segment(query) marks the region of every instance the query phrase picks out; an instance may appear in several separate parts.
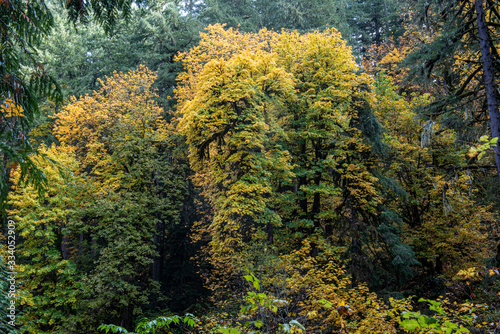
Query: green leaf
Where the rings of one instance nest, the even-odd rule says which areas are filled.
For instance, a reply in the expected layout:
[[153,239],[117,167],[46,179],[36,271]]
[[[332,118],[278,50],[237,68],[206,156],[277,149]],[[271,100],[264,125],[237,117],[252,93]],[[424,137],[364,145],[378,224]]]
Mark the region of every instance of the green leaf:
[[283,324],[281,325],[280,326],[282,331],[286,333],[290,333],[290,326],[287,324]]
[[421,327],[419,323],[416,319],[409,319],[407,320],[403,320],[400,324],[400,326],[409,331],[413,331],[417,329],[420,329]]
[[258,293],[257,295],[259,300],[267,300],[267,295],[264,293]]
[[459,328],[457,324],[453,323],[447,321],[446,323],[445,321],[443,325],[447,328],[453,329],[457,329]]
[[305,327],[300,323],[296,320],[291,320],[289,324],[293,326],[297,327],[303,330],[305,330]]
[[322,299],[318,301],[321,304],[323,304],[324,308],[328,309],[332,307],[333,305],[332,303],[324,299]]

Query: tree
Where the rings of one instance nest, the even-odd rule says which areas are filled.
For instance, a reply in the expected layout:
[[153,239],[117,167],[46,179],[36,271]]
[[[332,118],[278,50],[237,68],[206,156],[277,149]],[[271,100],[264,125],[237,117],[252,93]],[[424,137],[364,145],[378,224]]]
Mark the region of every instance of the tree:
[[252,253],[244,250],[256,244],[279,245],[277,252],[289,253],[306,239],[311,243],[313,253],[317,255],[332,245],[342,245],[351,259],[350,266],[354,285],[366,278],[364,264],[370,256],[367,246],[371,241],[370,231],[380,226],[379,211],[381,197],[377,183],[377,156],[382,149],[380,127],[368,106],[370,79],[365,75],[359,74],[348,48],[335,29],[305,34],[283,32],[279,34],[262,29],[258,34],[243,33],[217,25],[209,27],[207,33],[202,34],[200,44],[180,58],[185,64],[186,72],[180,75],[181,83],[177,91],[179,130],[187,136],[191,163],[197,174],[197,180],[213,207],[213,218],[208,218],[205,231],[211,235],[211,259],[223,277],[231,277]]
[[53,17],[43,1],[26,2],[21,0],[3,2],[0,6],[0,28],[1,32],[0,41],[1,48],[0,57],[1,66],[0,71],[0,153],[2,161],[0,168],[0,208],[4,216],[7,196],[9,187],[8,183],[11,167],[15,164],[21,165],[22,175],[20,180],[36,186],[40,190],[46,185],[46,179],[30,158],[31,154],[35,152],[27,137],[31,122],[38,111],[38,99],[39,95],[51,96],[56,99],[61,99],[61,92],[51,77],[47,75],[42,64],[38,61],[34,48],[39,45],[41,39],[47,36],[53,24]]
[[[489,124],[491,132],[497,134],[496,114],[493,101],[496,94],[495,83],[492,79],[500,70],[497,46],[498,36],[498,4],[493,1],[485,2],[486,6],[482,8],[483,1],[470,2],[466,1],[451,0],[442,2],[429,2],[417,1],[412,8],[416,19],[419,19],[426,36],[406,59],[405,64],[417,64],[408,67],[413,70],[409,72],[408,77],[425,79],[426,84],[433,87],[437,98],[424,112],[427,117],[440,120],[449,127],[459,130],[467,129],[468,131],[459,131],[462,139],[472,141],[483,135]],[[483,10],[489,14],[483,17]]]
[[365,54],[372,45],[379,45],[391,37],[396,39],[403,34],[405,28],[402,24],[406,14],[404,10],[405,3],[391,0],[355,0],[349,2],[345,20],[347,24],[351,27],[350,36],[347,37],[350,41],[354,48],[354,52],[359,56],[364,56]]
[[[78,165],[74,156],[56,145],[49,148],[42,146],[39,150],[39,156],[34,157],[34,161],[47,177],[48,185],[42,197],[33,186],[29,187],[17,186],[9,195],[9,216],[16,221],[16,265],[19,296],[17,300],[23,313],[18,315],[18,320],[24,330],[40,333],[67,333],[73,326],[66,320],[75,314],[83,283],[77,269],[78,255],[74,253],[71,244],[75,236],[69,232],[72,225],[77,218],[75,213],[78,209],[78,188],[82,186],[82,179],[74,176]],[[15,179],[21,177],[21,171],[18,167],[11,176]]]
[[[54,24],[52,13],[44,1],[34,1],[14,0],[3,2],[0,7],[1,52],[0,57],[1,66],[0,73],[1,94],[0,99],[1,108],[0,143],[2,162],[0,169],[1,174],[0,183],[0,208],[4,216],[6,200],[8,193],[8,182],[11,165],[16,164],[21,166],[22,174],[20,180],[36,186],[41,192],[46,185],[46,179],[30,158],[36,151],[27,139],[29,129],[34,117],[38,112],[38,105],[40,97],[49,97],[59,102],[63,99],[60,88],[54,79],[48,75],[38,57],[36,49],[44,38],[48,36]],[[128,18],[130,14],[131,0],[93,0],[88,2],[76,1],[68,1],[66,6],[70,20],[75,23],[78,19],[84,21],[90,17],[105,28],[106,32],[110,32],[120,18]]]
[[57,12],[58,7],[54,4],[48,4],[54,13],[55,24],[53,34],[44,39],[39,49],[40,58],[43,62],[48,73],[62,83],[62,91],[67,98],[73,95],[77,97],[87,94],[99,89],[99,79],[116,71],[126,72],[135,69],[139,64],[143,64],[153,71],[158,72],[154,87],[158,89],[160,103],[167,110],[175,105],[174,99],[169,99],[176,84],[175,78],[182,67],[172,59],[177,52],[185,50],[196,42],[198,30],[196,21],[179,13],[180,5],[174,2],[169,2],[164,5],[153,3],[149,5],[147,9],[139,7],[132,8],[128,20],[118,22],[112,34],[107,34],[100,25],[94,22],[79,25],[74,29],[68,29],[67,22],[68,18],[65,12]]
[[[490,206],[481,204],[480,197],[477,201],[475,194],[480,190],[474,185],[473,174],[465,168],[454,169],[458,166],[466,166],[467,161],[464,152],[456,143],[456,133],[452,130],[444,128],[439,124],[418,117],[417,111],[420,107],[430,103],[430,94],[418,95],[414,94],[407,100],[402,96],[398,96],[390,79],[383,75],[378,75],[373,108],[386,130],[384,141],[392,148],[387,163],[388,168],[384,174],[396,181],[398,186],[387,184],[386,203],[400,219],[403,239],[416,252],[416,258],[426,271],[423,276],[441,275],[449,279],[459,270],[481,265],[490,254],[493,248],[488,234],[482,229],[493,221]],[[397,256],[404,257],[402,252]]]
[[[0,81],[1,89],[0,102],[1,106],[0,146],[2,161],[0,169],[0,208],[5,215],[5,206],[8,193],[8,182],[11,165],[16,164],[21,165],[22,175],[20,180],[36,186],[41,192],[46,185],[46,179],[30,158],[32,154],[37,153],[28,140],[28,131],[35,115],[38,113],[38,105],[40,97],[49,97],[59,101],[63,100],[60,88],[52,77],[48,75],[38,57],[36,49],[44,38],[48,36],[54,24],[53,16],[44,1],[34,1],[14,0],[3,2],[0,8],[1,51],[0,60],[2,64],[0,71]],[[120,17],[128,18],[131,6],[131,0],[94,0],[89,2],[75,1],[67,1],[67,8],[70,19],[75,23],[78,19],[85,20],[92,14],[92,19],[102,25],[109,33]]]
[[[482,0],[475,0],[475,6],[477,18],[478,34],[480,45],[484,79],[484,84],[490,122],[490,127],[493,138],[500,138],[500,117],[498,97],[498,85],[495,79],[495,72],[493,66],[493,60],[491,55],[492,45],[490,35],[485,17],[485,14]],[[497,143],[497,149],[494,151],[498,177],[500,183],[500,148]],[[500,16],[497,12],[497,19],[500,20]]]
[[[215,253],[211,260],[221,267],[217,275],[233,275],[232,262],[255,236],[271,238],[272,226],[280,226],[281,219],[274,211],[270,199],[274,197],[270,168],[287,169],[287,155],[273,148],[270,135],[274,130],[273,113],[282,96],[290,93],[292,88],[290,77],[281,69],[277,67],[275,55],[262,50],[270,33],[264,31],[260,34],[241,34],[231,29],[225,31],[219,24],[203,35],[199,46],[183,56],[188,71],[181,76],[184,81],[178,92],[183,117],[180,121],[179,128],[186,135],[190,150],[191,167],[199,174],[198,178],[214,211],[213,220],[210,225],[212,236],[211,247]],[[235,37],[232,45],[228,43],[231,37]]]
[[[322,32],[300,35],[296,33],[283,34],[276,46],[282,64],[295,78],[295,95],[285,102],[286,106],[279,116],[285,135],[282,139],[283,147],[291,153],[294,177],[284,192],[292,192],[294,203],[284,203],[278,207],[293,207],[293,211],[285,213],[290,236],[318,238],[326,238],[330,243],[349,246],[350,266],[354,284],[358,284],[359,275],[364,271],[360,266],[363,255],[363,235],[370,226],[377,223],[375,218],[380,197],[376,186],[377,178],[374,174],[374,165],[379,144],[380,127],[370,111],[367,89],[371,83],[369,77],[359,73],[347,46],[335,29]],[[338,230],[344,230],[343,236],[339,237]],[[295,248],[292,242],[290,248]],[[317,239],[316,244],[322,243]]]
[[86,200],[80,211],[82,219],[72,228],[85,239],[86,247],[81,241],[79,246],[91,260],[83,269],[88,275],[83,292],[85,298],[81,299],[77,322],[81,324],[80,330],[86,330],[107,319],[127,328],[132,328],[134,318],[144,313],[149,303],[151,309],[163,306],[156,301],[160,297],[160,283],[164,283],[164,263],[168,257],[165,251],[170,231],[177,229],[183,220],[184,200],[190,190],[188,177],[189,171],[176,145],[181,142],[163,116],[165,111],[153,100],[158,97],[152,86],[156,76],[143,65],[136,70],[125,74],[117,73],[103,81],[101,89],[93,94],[73,101],[57,114],[54,132],[62,145],[75,154],[80,165],[79,173],[84,173],[91,185],[92,197]]
[[291,1],[271,0],[245,1],[210,0],[205,2],[195,9],[199,14],[200,21],[206,24],[226,24],[230,27],[239,29],[246,32],[257,32],[261,29],[265,28],[279,31],[282,29],[305,31],[311,31],[315,29],[324,29],[328,27],[335,27],[341,31],[344,36],[348,36],[350,31],[346,21],[347,9],[349,5],[349,1],[337,2],[339,1],[313,1],[295,0]]
[[90,18],[104,28],[107,33],[111,32],[121,18],[128,19],[130,15],[132,6],[132,0],[91,0],[86,2],[75,0],[71,0],[66,2],[66,7],[69,17],[72,22],[77,22],[78,20],[85,22]]

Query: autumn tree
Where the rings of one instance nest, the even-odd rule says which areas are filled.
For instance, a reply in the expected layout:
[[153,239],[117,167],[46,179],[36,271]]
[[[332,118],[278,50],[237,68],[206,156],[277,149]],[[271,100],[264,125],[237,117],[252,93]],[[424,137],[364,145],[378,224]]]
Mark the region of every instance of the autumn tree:
[[[271,134],[276,130],[274,112],[284,96],[292,92],[292,84],[290,76],[277,66],[276,56],[262,49],[271,33],[264,31],[259,35],[241,34],[231,29],[226,31],[220,26],[215,26],[202,36],[202,41],[193,51],[182,56],[188,71],[180,77],[185,79],[177,94],[181,102],[180,112],[183,116],[179,124],[181,131],[187,135],[187,141],[190,146],[190,164],[198,173],[198,178],[214,211],[213,221],[210,228],[213,232],[211,246],[216,255],[212,259],[227,265],[234,256],[242,251],[245,245],[257,237],[272,239],[272,226],[279,226],[282,222],[272,206],[273,190],[271,168],[282,169],[287,173],[287,155],[275,149]],[[237,45],[226,43],[231,36],[237,37]],[[227,37],[222,39],[214,36]]]
[[[42,146],[39,151],[41,155],[34,158],[37,167],[47,176],[48,184],[45,194],[40,195],[33,186],[16,186],[9,196],[9,217],[16,222],[16,270],[19,274],[15,277],[21,285],[16,288],[19,292],[18,306],[24,313],[18,318],[22,328],[31,332],[44,333],[65,332],[73,327],[66,320],[75,315],[82,284],[81,278],[77,270],[78,262],[81,258],[81,254],[77,254],[74,247],[75,235],[69,232],[71,226],[78,218],[78,200],[83,198],[77,195],[84,182],[79,178],[71,176],[77,171],[78,164],[73,154],[55,146],[48,148]],[[13,173],[14,180],[21,176],[21,171],[18,167]]]
[[[280,122],[285,134],[282,139],[283,145],[292,156],[294,178],[285,193],[293,194],[293,202],[284,203],[280,206],[294,209],[283,214],[287,219],[290,236],[313,236],[317,238],[326,238],[332,243],[349,247],[350,264],[354,279],[363,271],[358,261],[364,256],[362,236],[371,224],[378,224],[370,216],[375,215],[380,198],[376,186],[377,178],[373,172],[373,166],[380,143],[379,133],[381,129],[371,112],[367,102],[368,94],[367,90],[371,83],[369,77],[359,73],[347,46],[334,29],[317,34],[306,34],[302,36],[296,33],[283,34],[275,46],[284,67],[295,76],[295,95],[286,101],[286,108],[279,112]],[[347,231],[342,238],[337,239],[339,230]]]
[[[370,78],[359,73],[347,46],[335,29],[306,34],[284,32],[280,34],[263,30],[257,34],[243,33],[217,25],[211,27],[203,34],[199,45],[181,56],[186,72],[181,75],[177,96],[180,102],[178,112],[180,131],[186,134],[189,145],[191,164],[197,173],[196,178],[213,208],[213,218],[207,217],[205,230],[212,236],[210,257],[218,270],[232,262],[235,267],[228,269],[230,274],[247,261],[254,261],[257,255],[245,249],[265,245],[285,254],[300,246],[304,240],[310,241],[312,256],[318,255],[330,247],[343,246],[346,256],[350,258],[350,273],[354,275],[353,284],[366,280],[366,263],[375,258],[368,245],[378,236],[381,195],[376,174],[378,157],[384,149],[381,140],[381,127],[370,110],[369,97]],[[393,248],[402,243],[398,239],[391,242]]]
[[375,88],[374,110],[386,129],[383,140],[391,147],[386,174],[398,183],[387,187],[387,204],[397,216],[403,231],[402,236],[403,240],[412,247],[424,270],[423,279],[439,275],[451,279],[459,270],[482,265],[493,252],[492,240],[485,228],[495,220],[490,207],[476,196],[480,190],[474,179],[477,175],[466,168],[457,168],[467,166],[465,151],[456,141],[456,132],[430,120],[418,116],[419,109],[432,102],[429,94],[420,95],[414,94],[408,99],[396,93],[394,85],[388,77],[379,74]]
[[[82,221],[73,228],[84,235],[85,242],[81,247],[92,260],[84,269],[89,273],[79,315],[86,323],[91,316],[96,323],[105,317],[127,327],[132,326],[133,319],[142,313],[145,305],[151,302],[153,307],[158,306],[151,298],[158,295],[163,273],[165,255],[165,245],[169,231],[180,224],[184,198],[189,190],[187,169],[175,146],[179,143],[164,118],[164,110],[153,101],[157,96],[152,87],[155,75],[144,67],[126,74],[116,73],[102,82],[102,88],[91,96],[75,99],[56,116],[55,133],[62,146],[74,153],[79,163],[79,173],[85,173],[94,193],[81,210]],[[107,313],[94,314],[100,309],[105,309]]]
[[[36,48],[40,46],[43,39],[49,35],[54,24],[53,14],[44,1],[29,1],[17,0],[3,3],[0,7],[0,28],[1,32],[0,41],[1,47],[0,60],[3,65],[0,71],[0,77],[1,93],[0,97],[2,122],[0,145],[2,161],[0,184],[0,205],[4,213],[8,189],[9,172],[12,164],[20,164],[23,170],[21,179],[43,191],[47,180],[29,157],[36,152],[27,139],[29,129],[33,121],[33,117],[38,113],[39,98],[49,97],[58,101],[62,100],[61,90],[57,83],[46,71],[38,56]],[[97,0],[88,2],[68,1],[66,7],[71,21],[75,22],[79,19],[86,21],[92,13],[91,18],[103,26],[108,33],[120,18],[126,18],[130,15],[131,1],[127,0]]]

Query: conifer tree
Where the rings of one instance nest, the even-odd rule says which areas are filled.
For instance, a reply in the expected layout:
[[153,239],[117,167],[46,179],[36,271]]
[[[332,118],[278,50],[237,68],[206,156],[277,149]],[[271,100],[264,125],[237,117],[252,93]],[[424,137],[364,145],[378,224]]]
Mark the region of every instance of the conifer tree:
[[57,5],[49,4],[49,8],[53,8],[55,25],[53,34],[45,39],[40,47],[40,59],[44,62],[46,70],[62,84],[62,91],[66,97],[90,94],[100,86],[98,79],[117,71],[127,72],[136,68],[139,64],[143,64],[153,71],[157,71],[157,78],[155,84],[159,94],[159,101],[166,110],[173,107],[175,101],[167,98],[173,95],[173,89],[176,84],[175,78],[181,68],[179,63],[174,62],[173,57],[177,52],[185,50],[197,41],[198,27],[195,20],[182,15],[179,11],[181,6],[170,2],[164,6],[157,4],[150,4],[147,11],[143,8],[135,8],[131,10],[128,20],[118,22],[112,35],[106,34],[104,29],[96,23],[79,24],[74,28],[68,28],[66,12],[57,12]]
[[[497,116],[494,105],[495,96],[498,101],[498,88],[493,78],[498,75],[500,59],[498,49],[498,3],[494,1],[480,1],[449,0],[449,1],[430,2],[416,1],[412,8],[418,26],[422,27],[424,37],[404,62],[411,70],[408,74],[408,78],[423,79],[422,85],[430,86],[438,99],[423,112],[426,116],[434,120],[440,119],[445,125],[458,130],[462,140],[475,141],[486,132],[487,126],[495,137],[498,133]],[[498,155],[494,154],[497,165],[497,175],[500,170]]]
[[330,27],[334,27],[341,31],[346,38],[349,34],[349,27],[347,24],[346,17],[349,5],[349,1],[321,1],[315,0],[311,1],[299,0],[286,1],[276,0],[238,1],[218,0],[211,0],[203,2],[197,10],[200,21],[206,24],[227,24],[229,27],[238,28],[242,31],[251,32],[256,32],[263,28],[272,29],[276,31],[283,29],[291,30],[308,31]]

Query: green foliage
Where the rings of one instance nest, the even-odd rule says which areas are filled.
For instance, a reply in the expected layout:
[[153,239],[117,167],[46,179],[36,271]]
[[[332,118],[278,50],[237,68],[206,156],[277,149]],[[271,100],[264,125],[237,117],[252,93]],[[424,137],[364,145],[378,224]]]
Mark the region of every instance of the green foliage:
[[400,326],[410,333],[441,333],[445,334],[458,333],[470,333],[469,329],[451,322],[447,319],[445,309],[441,306],[442,302],[420,298],[418,302],[428,302],[430,305],[429,309],[436,313],[435,317],[424,315],[419,312],[415,312],[409,311],[402,314],[403,319],[400,324]]
[[97,329],[102,331],[114,333],[134,334],[138,334],[155,333],[159,330],[163,328],[171,328],[171,325],[181,326],[184,325],[189,329],[195,327],[197,319],[191,314],[187,314],[183,317],[176,315],[171,316],[167,317],[162,316],[157,318],[153,320],[143,320],[139,322],[135,328],[135,332],[129,332],[124,328],[119,326],[113,325],[109,325],[101,324]]
[[7,333],[18,334],[18,330],[8,322],[12,320],[8,316],[9,312],[8,308],[11,304],[9,296],[9,289],[8,272],[3,256],[0,256],[0,318],[0,331],[3,333]]
[[405,1],[383,0],[371,0],[367,1],[361,0],[348,1],[345,19],[350,28],[350,36],[346,36],[353,46],[356,54],[362,57],[372,45],[378,45],[389,38],[401,36],[405,28],[403,23],[405,5]]
[[40,97],[51,97],[57,100],[61,100],[61,91],[36,57],[35,47],[39,46],[42,39],[48,35],[53,24],[53,17],[43,1],[25,1],[17,0],[5,2],[0,5],[0,28],[2,32],[0,36],[0,107],[0,157],[2,161],[0,167],[0,209],[5,216],[6,203],[9,187],[8,183],[10,171],[13,165],[20,165],[22,173],[21,181],[34,186],[41,191],[46,185],[46,178],[31,160],[31,155],[36,152],[31,145],[27,136],[34,117],[39,113],[38,104]]
[[129,19],[132,6],[132,0],[93,0],[85,2],[72,0],[66,2],[66,7],[69,19],[73,22],[77,22],[79,20],[85,22],[90,18],[104,28],[107,33],[111,33],[120,19]]
[[[391,259],[390,263],[396,274],[396,284],[400,284],[406,282],[415,275],[415,267],[416,267],[422,264],[415,259],[416,255],[413,249],[401,240],[402,229],[401,231],[401,221],[400,224],[394,224],[386,223],[379,226],[377,230],[384,238],[391,251]],[[390,216],[393,222],[398,220],[398,218],[394,212]],[[371,284],[377,284],[375,281]]]
[[108,35],[98,23],[92,22],[77,25],[74,29],[69,29],[67,25],[68,18],[65,12],[59,11],[57,5],[48,3],[54,14],[54,25],[53,34],[45,38],[39,49],[40,59],[44,62],[46,70],[61,83],[62,90],[67,97],[74,96],[79,97],[92,92],[100,88],[99,78],[112,75],[113,71],[120,71],[125,72],[135,69],[139,64],[143,64],[156,73],[155,87],[158,91],[158,99],[166,110],[174,106],[174,101],[168,98],[173,95],[173,88],[176,84],[175,78],[181,69],[181,65],[173,61],[173,57],[177,52],[186,50],[197,41],[198,28],[195,20],[184,17],[179,11],[180,4],[169,0],[166,4],[152,3],[148,5],[148,9],[135,7],[131,9],[128,21],[117,21],[113,35]]
[[261,29],[265,28],[277,31],[283,29],[305,31],[311,31],[317,29],[324,29],[328,27],[335,27],[341,31],[347,37],[349,29],[345,20],[345,16],[347,12],[348,2],[309,0],[311,1],[297,0],[285,2],[278,0],[239,1],[217,0],[204,1],[200,7],[194,10],[199,13],[199,19],[206,24],[226,24],[230,27],[237,28],[247,32],[257,32]]
[[247,291],[247,296],[245,297],[246,305],[241,307],[239,314],[240,321],[245,322],[238,327],[224,327],[218,326],[216,329],[218,333],[227,334],[238,334],[250,331],[250,333],[270,333],[274,332],[285,333],[302,333],[307,329],[295,319],[285,323],[280,323],[277,328],[268,322],[275,320],[273,318],[265,315],[266,313],[275,315],[277,316],[280,307],[286,306],[289,302],[285,300],[276,299],[265,293],[261,289],[260,280],[256,278],[254,274],[248,271],[248,275],[244,275],[243,278],[250,283],[253,291]]
[[[41,169],[49,181],[44,196],[40,196],[33,187],[17,187],[9,194],[9,216],[16,221],[16,265],[19,296],[18,301],[19,307],[26,306],[28,311],[17,315],[17,319],[24,329],[39,333],[49,333],[64,331],[63,321],[75,312],[77,300],[80,294],[81,281],[76,269],[76,263],[70,257],[70,247],[67,226],[71,223],[77,204],[75,200],[75,188],[80,180],[71,176],[76,171],[77,165],[74,156],[54,146],[47,148],[42,146],[39,151],[41,155],[34,157],[37,167]],[[13,174],[14,179],[20,177],[21,172],[18,168]],[[54,165],[51,161],[56,161],[58,166]]]

